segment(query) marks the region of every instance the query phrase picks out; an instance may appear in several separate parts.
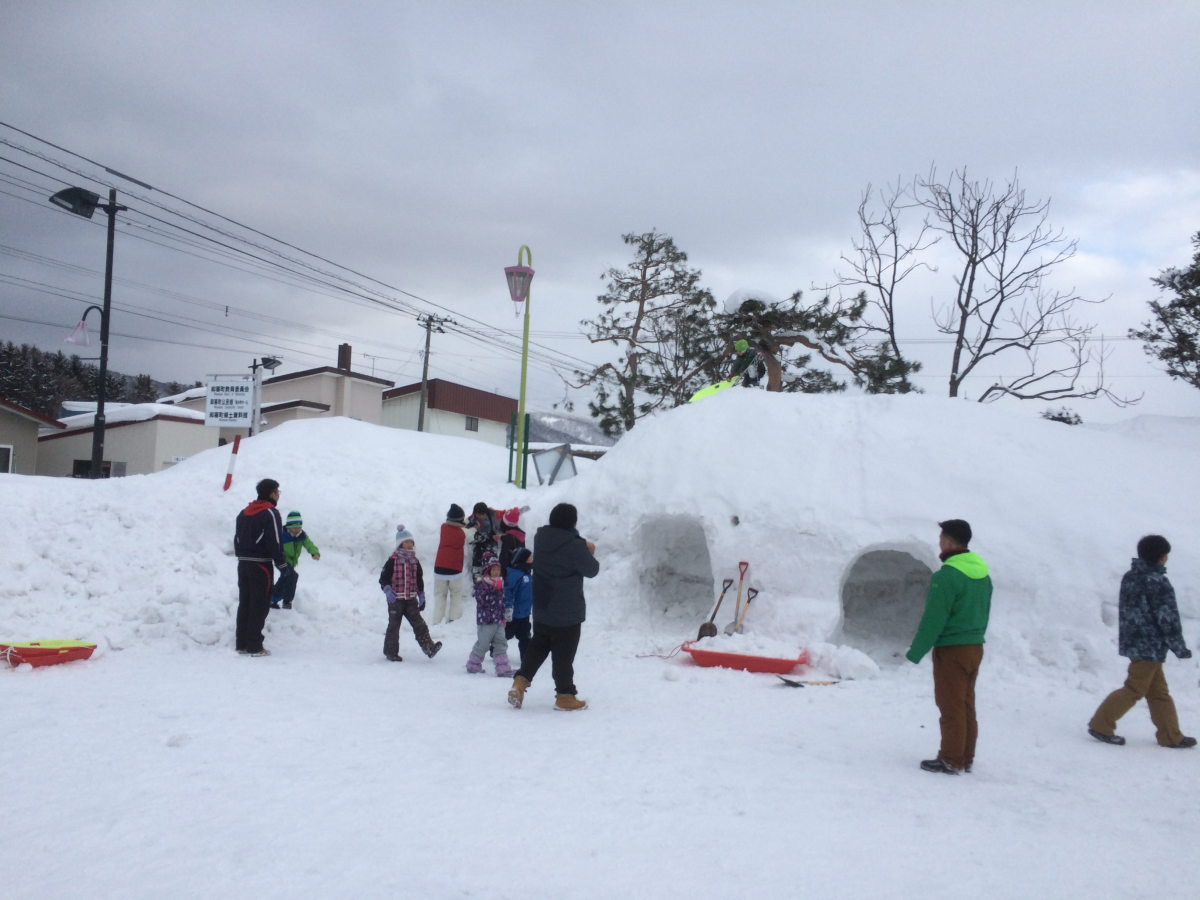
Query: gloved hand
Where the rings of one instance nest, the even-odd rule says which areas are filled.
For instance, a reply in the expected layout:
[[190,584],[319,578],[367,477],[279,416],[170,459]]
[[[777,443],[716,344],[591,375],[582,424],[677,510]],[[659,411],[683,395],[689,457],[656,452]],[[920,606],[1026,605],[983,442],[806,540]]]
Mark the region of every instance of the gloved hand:
[[418,611],[424,611],[426,606],[426,602],[425,593],[422,591],[417,594],[418,606]]
[[506,608],[504,611],[504,622],[507,624],[513,621],[513,608]]
[[294,568],[290,565],[285,564],[284,566],[279,568],[280,579],[291,576],[294,572]]
[[383,589],[386,598],[389,605],[396,603],[396,596],[394,590],[391,585],[384,585]]
[[1186,659],[1190,659],[1192,656],[1192,650],[1185,648],[1183,654],[1177,654],[1177,657],[1182,660]]

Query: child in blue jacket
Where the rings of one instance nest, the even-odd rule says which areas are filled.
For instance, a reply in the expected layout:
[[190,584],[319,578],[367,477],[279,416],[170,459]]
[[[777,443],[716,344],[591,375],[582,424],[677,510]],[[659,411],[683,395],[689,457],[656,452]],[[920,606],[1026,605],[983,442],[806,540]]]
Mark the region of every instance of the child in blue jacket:
[[530,550],[520,546],[514,552],[509,562],[504,590],[506,607],[510,610],[507,616],[508,621],[505,628],[506,639],[516,638],[519,652],[523,662],[531,637],[532,587],[531,573],[533,556]]

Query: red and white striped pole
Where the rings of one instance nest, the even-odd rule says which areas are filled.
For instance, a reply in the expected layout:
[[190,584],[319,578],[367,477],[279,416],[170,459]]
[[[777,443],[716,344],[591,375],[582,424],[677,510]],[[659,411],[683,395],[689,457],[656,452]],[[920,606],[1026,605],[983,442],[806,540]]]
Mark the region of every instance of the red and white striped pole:
[[228,491],[231,486],[234,469],[240,444],[240,435],[235,435],[231,456],[227,473],[224,484],[224,490]]

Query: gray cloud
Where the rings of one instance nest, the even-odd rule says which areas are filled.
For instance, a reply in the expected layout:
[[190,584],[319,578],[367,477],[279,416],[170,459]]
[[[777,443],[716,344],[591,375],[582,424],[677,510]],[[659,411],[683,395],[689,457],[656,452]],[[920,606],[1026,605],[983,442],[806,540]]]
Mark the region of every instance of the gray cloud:
[[[1187,258],[1189,235],[1200,227],[1197,167],[1200,8],[1191,3],[923,4],[880,4],[578,4],[142,5],[39,4],[7,9],[0,44],[0,118],[306,248],[502,328],[515,328],[499,270],[528,242],[535,254],[535,330],[568,332],[593,311],[603,269],[624,262],[620,233],[657,227],[673,234],[720,296],[745,285],[783,294],[830,280],[839,253],[848,248],[857,198],[864,185],[958,164],[997,178],[1018,169],[1031,196],[1053,196],[1055,220],[1081,239],[1081,257],[1070,273],[1082,289],[1114,295],[1102,314],[1105,333],[1121,334],[1142,317],[1152,272]],[[345,335],[403,382],[419,374],[413,323],[214,266],[121,234],[117,275]],[[0,194],[0,242],[97,269],[103,265],[102,231]],[[235,353],[115,340],[113,367],[185,380],[247,362],[254,344]],[[338,338],[218,314],[151,294],[117,292],[129,302],[292,341],[283,354],[296,369],[330,358]],[[433,359],[435,372],[485,387],[514,391],[517,365],[510,356],[439,336]],[[1151,387],[1154,411],[1200,412],[1200,396],[1154,375],[1135,346],[1119,347],[1122,369]],[[0,286],[0,313],[23,308],[68,324],[79,305]],[[84,290],[98,282],[0,256],[0,270]],[[123,330],[217,345],[231,340],[132,319]],[[0,320],[0,337],[49,345],[59,338],[54,330]],[[536,367],[530,393],[542,405],[563,395],[553,374]],[[912,304],[912,329],[925,336],[931,286]],[[585,341],[546,337],[568,353],[593,357]],[[936,346],[920,347],[930,373],[945,367]]]

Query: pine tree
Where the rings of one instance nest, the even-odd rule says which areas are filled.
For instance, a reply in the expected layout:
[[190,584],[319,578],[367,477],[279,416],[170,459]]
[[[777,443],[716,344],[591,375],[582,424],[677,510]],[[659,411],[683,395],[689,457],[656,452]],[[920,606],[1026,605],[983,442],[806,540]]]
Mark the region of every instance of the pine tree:
[[609,269],[607,291],[596,299],[604,309],[596,318],[582,322],[592,343],[609,343],[622,349],[621,360],[600,365],[589,373],[577,372],[580,382],[576,387],[594,385],[598,393],[588,408],[606,434],[616,435],[633,428],[638,420],[657,409],[686,403],[687,386],[708,363],[713,340],[707,323],[715,304],[710,293],[699,285],[700,271],[687,268],[687,256],[669,236],[654,232],[623,235],[624,244],[634,248],[634,258],[626,269]]
[[[916,365],[897,357],[886,342],[871,343],[865,339],[862,318],[868,304],[865,293],[834,302],[828,294],[815,304],[804,305],[802,291],[797,291],[784,301],[768,301],[752,298],[744,300],[736,309],[714,317],[719,331],[728,344],[742,337],[761,353],[767,372],[767,391],[821,393],[845,390],[846,385],[827,371],[810,368],[814,353],[827,364],[842,370],[868,393],[902,393],[914,389],[906,379]],[[796,345],[811,350],[812,354],[791,356]],[[786,381],[784,374],[794,372]]]
[[134,379],[128,390],[129,401],[135,403],[146,403],[155,402],[158,398],[158,391],[151,378],[148,374],[139,374]]
[[1154,317],[1152,321],[1143,323],[1141,330],[1130,330],[1130,336],[1144,341],[1144,352],[1165,364],[1167,374],[1200,389],[1200,231],[1192,238],[1195,251],[1190,267],[1183,269],[1172,267],[1164,270],[1152,280],[1163,293],[1174,295],[1167,302],[1151,301],[1149,305]]

